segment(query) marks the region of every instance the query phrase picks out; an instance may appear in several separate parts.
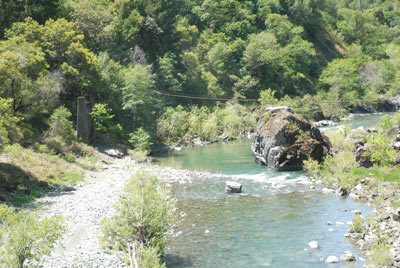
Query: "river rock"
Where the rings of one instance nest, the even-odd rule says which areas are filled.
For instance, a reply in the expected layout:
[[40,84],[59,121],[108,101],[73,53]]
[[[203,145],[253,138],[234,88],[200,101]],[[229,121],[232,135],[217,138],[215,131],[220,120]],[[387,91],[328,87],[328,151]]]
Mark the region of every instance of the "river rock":
[[384,111],[393,112],[395,112],[399,110],[400,108],[400,96],[394,96],[396,97],[392,97],[388,100],[385,100],[381,101],[380,105],[380,109]]
[[290,107],[283,106],[277,107],[270,107],[266,106],[262,111],[257,119],[257,126],[255,136],[252,143],[251,148],[255,157],[255,161],[259,164],[267,166],[272,169],[284,171],[291,170],[301,170],[303,167],[303,161],[311,158],[321,162],[324,157],[330,154],[330,150],[331,146],[328,138],[323,135],[316,126],[292,113]]
[[242,187],[242,185],[240,183],[231,181],[227,181],[226,184],[225,191],[228,193],[241,193]]
[[345,254],[340,257],[341,262],[342,261],[349,262],[355,261],[356,259],[353,253],[349,252],[346,252]]
[[348,195],[348,193],[347,189],[340,187],[342,188],[338,188],[336,191],[336,195],[342,197],[344,197]]
[[120,150],[116,149],[109,149],[105,151],[106,154],[112,157],[117,158],[122,158],[124,155]]
[[360,215],[361,213],[361,211],[359,210],[353,210],[351,211],[353,214]]
[[335,256],[330,256],[324,261],[327,263],[337,263],[339,262],[339,258]]
[[322,193],[327,194],[335,192],[335,190],[326,188],[324,188],[320,191],[322,191]]
[[319,247],[319,243],[316,241],[312,241],[308,243],[309,248],[314,249],[320,248]]

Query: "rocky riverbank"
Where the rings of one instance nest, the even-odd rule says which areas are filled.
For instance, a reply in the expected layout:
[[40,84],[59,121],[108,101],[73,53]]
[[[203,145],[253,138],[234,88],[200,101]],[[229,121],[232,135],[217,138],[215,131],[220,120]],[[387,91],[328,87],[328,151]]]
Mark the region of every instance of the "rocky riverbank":
[[114,212],[113,206],[118,199],[123,190],[125,184],[139,169],[144,168],[156,174],[169,185],[173,185],[168,183],[190,183],[193,177],[204,176],[206,173],[198,172],[193,172],[168,168],[162,168],[152,165],[138,164],[129,157],[119,159],[113,159],[110,165],[103,164],[101,171],[87,173],[84,181],[75,187],[66,187],[52,190],[46,197],[38,199],[33,206],[43,208],[43,216],[48,216],[59,215],[64,217],[68,230],[63,237],[57,244],[51,255],[46,257],[38,267],[55,268],[80,267],[112,268],[124,268],[127,266],[118,257],[109,253],[102,248],[98,238],[100,231],[99,227],[103,218],[111,216]]
[[[356,215],[352,222],[342,223],[348,225],[349,229],[345,236],[349,238],[351,242],[364,251],[367,258],[367,262],[363,267],[367,268],[380,267],[400,267],[400,209],[393,206],[394,200],[399,200],[400,194],[398,190],[399,187],[396,182],[383,182],[372,177],[374,176],[368,176],[352,189],[348,191],[339,187],[335,189],[331,188],[325,188],[319,189],[326,194],[335,194],[342,198],[351,198],[365,203],[373,208],[372,214],[366,217],[357,211],[351,212]],[[315,184],[322,184],[321,180],[311,179],[313,185],[309,189],[316,189]],[[328,226],[333,222],[327,222]]]

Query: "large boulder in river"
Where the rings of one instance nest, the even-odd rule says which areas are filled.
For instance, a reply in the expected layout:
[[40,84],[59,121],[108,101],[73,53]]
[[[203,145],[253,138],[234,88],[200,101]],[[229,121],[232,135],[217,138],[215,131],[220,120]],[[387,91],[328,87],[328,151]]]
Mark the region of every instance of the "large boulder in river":
[[303,167],[303,161],[310,158],[320,161],[329,154],[331,146],[328,138],[323,135],[316,126],[292,113],[290,107],[283,106],[279,107],[272,107],[267,106],[262,111],[257,119],[257,123],[256,134],[253,140],[251,147],[257,163],[276,170],[301,170]]

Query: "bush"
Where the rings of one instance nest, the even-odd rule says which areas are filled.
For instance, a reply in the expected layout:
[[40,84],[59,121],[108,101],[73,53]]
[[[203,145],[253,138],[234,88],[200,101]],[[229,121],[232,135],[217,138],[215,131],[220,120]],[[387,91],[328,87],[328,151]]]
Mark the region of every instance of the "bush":
[[278,103],[278,99],[275,97],[276,91],[269,88],[270,89],[268,89],[261,91],[260,90],[260,95],[259,102],[260,102],[262,106],[270,105],[274,105]]
[[357,233],[361,233],[363,228],[363,225],[365,220],[364,218],[360,216],[357,216],[352,219],[352,229]]
[[393,258],[390,252],[390,246],[386,245],[382,243],[378,243],[376,246],[369,251],[370,257],[369,259],[373,266],[377,268],[382,267],[391,266],[392,262],[393,262]]
[[102,230],[103,234],[102,239],[106,246],[111,246],[114,250],[122,251],[132,265],[136,261],[140,263],[146,262],[149,253],[147,250],[152,251],[151,256],[158,256],[163,253],[166,240],[166,234],[170,229],[173,217],[172,209],[173,207],[171,202],[168,198],[168,194],[165,185],[160,182],[154,175],[139,170],[126,185],[124,193],[116,207],[117,214],[110,218],[102,220]]
[[180,104],[177,108],[168,107],[162,116],[158,119],[157,126],[157,135],[161,141],[169,143],[176,142],[180,141],[183,136],[185,135],[187,126],[187,118],[188,114]]
[[319,175],[320,169],[320,165],[318,161],[311,158],[310,158],[307,160],[303,161],[303,165],[305,170],[312,176],[317,177]]
[[327,131],[326,134],[328,137],[332,145],[332,148],[334,152],[338,152],[346,150],[349,151],[353,151],[355,147],[354,142],[346,139],[347,135],[347,131],[345,128],[343,132],[333,131]]
[[38,218],[38,213],[28,213],[24,211],[15,212],[14,209],[10,208],[5,205],[0,205],[0,218],[1,222],[0,229],[0,263],[3,267],[7,267],[11,268],[16,267],[21,268],[25,267],[27,262],[32,261],[39,261],[41,257],[50,253],[53,248],[55,242],[61,237],[65,230],[65,226],[62,222],[62,218],[58,217],[45,218],[40,220]]
[[142,163],[146,161],[147,159],[148,153],[147,151],[137,150],[128,150],[128,154],[136,160],[137,162]]
[[16,125],[22,118],[13,115],[11,107],[12,99],[5,99],[0,97],[0,149],[11,142],[16,142],[22,139],[23,135],[19,127]]
[[106,104],[100,103],[96,103],[93,107],[91,112],[90,115],[93,119],[96,125],[96,130],[103,132],[115,137],[121,134],[122,128],[120,124],[116,124],[113,122],[114,114],[112,114],[112,109],[107,107],[109,106]]
[[335,155],[327,157],[324,162],[321,169],[320,174],[323,180],[330,185],[337,184],[341,187],[348,189],[352,189],[356,185],[357,177],[350,172],[352,168],[357,165],[355,158],[350,151],[341,151]]
[[371,157],[371,161],[375,164],[380,166],[384,166],[391,165],[395,163],[396,155],[396,150],[391,147],[389,138],[383,135],[376,134],[372,134],[367,138],[367,142],[366,145],[368,149],[368,151],[364,153],[368,155]]
[[75,132],[73,127],[73,123],[69,119],[72,115],[70,111],[63,106],[56,109],[51,116],[49,122],[49,129],[47,133],[47,137],[48,141],[57,140],[54,142],[64,147],[63,143],[70,145],[76,138]]
[[138,128],[134,133],[130,133],[129,136],[130,136],[129,141],[131,145],[135,148],[135,150],[147,152],[149,151],[152,144],[150,135],[142,128]]

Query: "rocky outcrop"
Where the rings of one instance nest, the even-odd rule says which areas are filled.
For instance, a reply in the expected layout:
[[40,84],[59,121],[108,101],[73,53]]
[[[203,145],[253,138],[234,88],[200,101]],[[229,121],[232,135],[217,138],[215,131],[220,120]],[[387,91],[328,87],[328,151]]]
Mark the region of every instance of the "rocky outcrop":
[[279,107],[267,107],[262,110],[257,120],[257,124],[256,133],[251,146],[255,159],[258,164],[264,165],[276,170],[286,171],[287,170],[301,170],[303,167],[303,161],[310,158],[320,161],[330,153],[331,146],[328,138],[323,135],[316,126],[292,113],[290,107],[283,106]]
[[381,100],[379,105],[379,109],[380,111],[395,112],[399,110],[400,108],[400,96],[391,97],[391,98],[387,100]]

